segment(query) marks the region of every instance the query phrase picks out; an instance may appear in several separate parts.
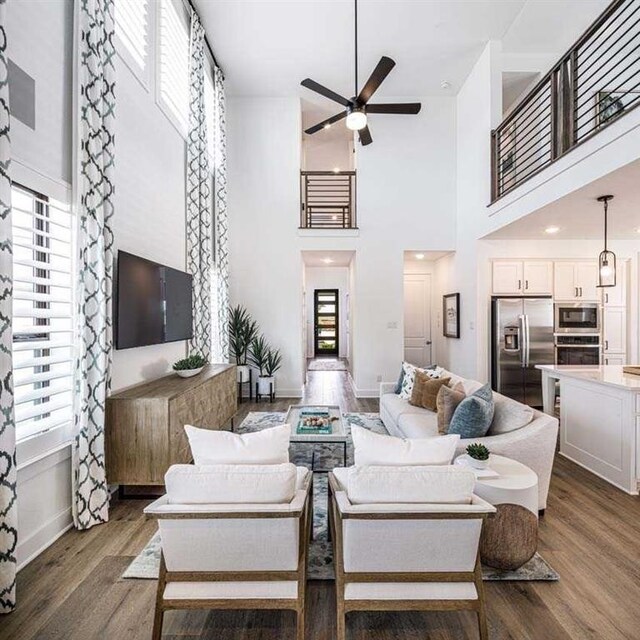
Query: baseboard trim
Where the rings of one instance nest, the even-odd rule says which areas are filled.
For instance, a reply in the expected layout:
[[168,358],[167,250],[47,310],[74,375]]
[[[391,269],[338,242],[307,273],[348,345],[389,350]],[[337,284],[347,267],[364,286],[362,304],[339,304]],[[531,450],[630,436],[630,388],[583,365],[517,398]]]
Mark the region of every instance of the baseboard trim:
[[20,571],[52,544],[73,526],[73,520],[71,506],[60,512],[43,524],[40,528],[27,538],[20,541],[16,549],[17,565],[17,570]]
[[353,392],[356,398],[379,398],[379,389],[362,389],[358,388],[354,381],[352,377],[351,372],[348,372],[348,379]]

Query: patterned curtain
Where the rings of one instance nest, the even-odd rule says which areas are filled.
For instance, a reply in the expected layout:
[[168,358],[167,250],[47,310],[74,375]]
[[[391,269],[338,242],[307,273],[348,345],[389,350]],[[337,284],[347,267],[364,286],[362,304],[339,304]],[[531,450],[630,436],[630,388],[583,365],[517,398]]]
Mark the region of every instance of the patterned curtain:
[[205,70],[204,29],[197,14],[192,11],[190,35],[190,90],[186,177],[187,184],[186,203],[186,228],[187,270],[193,277],[193,335],[189,345],[191,352],[197,352],[207,359],[211,358],[211,291],[212,245],[211,233],[212,221],[212,210],[205,100]]
[[6,0],[0,0],[0,613],[9,613],[15,606],[16,549],[17,543],[16,470],[14,409],[12,373],[12,275],[13,271],[12,248],[11,199],[11,182],[9,177],[10,159],[10,117],[9,104],[7,42],[5,26]]
[[109,392],[112,349],[112,310],[113,240],[112,228],[114,189],[115,66],[113,0],[82,0],[78,5],[78,101],[77,196],[78,225],[77,304],[77,324],[74,393],[74,411],[77,431],[74,460],[74,521],[77,529],[86,529],[108,520],[109,496],[105,471],[104,452],[105,401]]
[[226,156],[226,105],[222,71],[217,66],[214,71],[214,93],[216,104],[216,111],[214,139],[214,174],[215,196],[214,202],[215,220],[215,268],[216,308],[215,318],[217,323],[215,330],[215,357],[217,362],[227,362],[229,357],[228,317],[229,311],[229,274],[228,249],[227,194]]

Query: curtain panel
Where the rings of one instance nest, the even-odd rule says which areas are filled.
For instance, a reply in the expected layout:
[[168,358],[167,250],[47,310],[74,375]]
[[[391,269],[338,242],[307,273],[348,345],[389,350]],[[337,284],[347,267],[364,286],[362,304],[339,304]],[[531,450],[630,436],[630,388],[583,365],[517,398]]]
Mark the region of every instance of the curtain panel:
[[12,322],[13,264],[11,208],[11,183],[9,175],[10,161],[10,124],[6,22],[6,0],[0,0],[0,613],[9,613],[15,606],[17,527],[16,484],[17,477],[15,447],[16,442],[12,371]]
[[227,192],[226,123],[226,106],[224,86],[224,78],[221,70],[216,65],[214,72],[215,121],[214,142],[214,182],[215,194],[214,203],[215,225],[214,243],[216,303],[215,318],[217,322],[215,330],[216,360],[220,362],[228,362],[229,356],[229,336],[228,331],[229,309],[229,275],[228,242]]
[[193,277],[192,307],[193,311],[193,335],[189,343],[190,352],[202,355],[205,359],[210,360],[212,354],[211,295],[212,253],[212,212],[211,179],[207,141],[207,123],[205,101],[205,72],[204,29],[197,14],[192,11],[190,33],[189,100],[189,113],[186,164],[186,232],[187,270]]
[[112,348],[112,316],[113,242],[112,221],[114,212],[115,94],[114,0],[80,0],[78,6],[77,130],[76,203],[78,219],[77,239],[76,348],[74,387],[74,412],[77,431],[74,454],[74,522],[77,529],[87,529],[108,520],[109,495],[106,478],[104,446],[105,404],[110,388]]

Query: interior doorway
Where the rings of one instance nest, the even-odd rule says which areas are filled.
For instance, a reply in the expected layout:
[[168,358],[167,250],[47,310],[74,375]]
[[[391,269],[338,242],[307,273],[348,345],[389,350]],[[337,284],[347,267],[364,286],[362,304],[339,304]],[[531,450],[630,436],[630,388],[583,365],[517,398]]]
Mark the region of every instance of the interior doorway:
[[316,289],[314,292],[314,357],[338,357],[339,353],[339,289]]
[[431,275],[426,273],[417,273],[413,274],[405,273],[404,278],[404,357],[405,361],[423,367],[432,364],[433,360],[431,330]]

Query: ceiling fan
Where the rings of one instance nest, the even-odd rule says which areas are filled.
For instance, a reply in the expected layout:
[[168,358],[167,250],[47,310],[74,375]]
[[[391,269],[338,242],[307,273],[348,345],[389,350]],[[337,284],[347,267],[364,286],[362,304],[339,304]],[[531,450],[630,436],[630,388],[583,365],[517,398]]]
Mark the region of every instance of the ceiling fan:
[[358,25],[357,0],[354,0],[355,26],[355,90],[356,96],[348,99],[338,94],[318,83],[308,78],[302,81],[301,85],[342,105],[345,110],[305,130],[305,134],[313,134],[321,130],[329,128],[333,124],[345,118],[347,128],[358,132],[361,145],[368,145],[373,141],[368,125],[367,114],[404,114],[413,115],[419,113],[422,103],[403,103],[369,104],[370,99],[396,64],[391,58],[383,56],[359,93],[358,92]]

